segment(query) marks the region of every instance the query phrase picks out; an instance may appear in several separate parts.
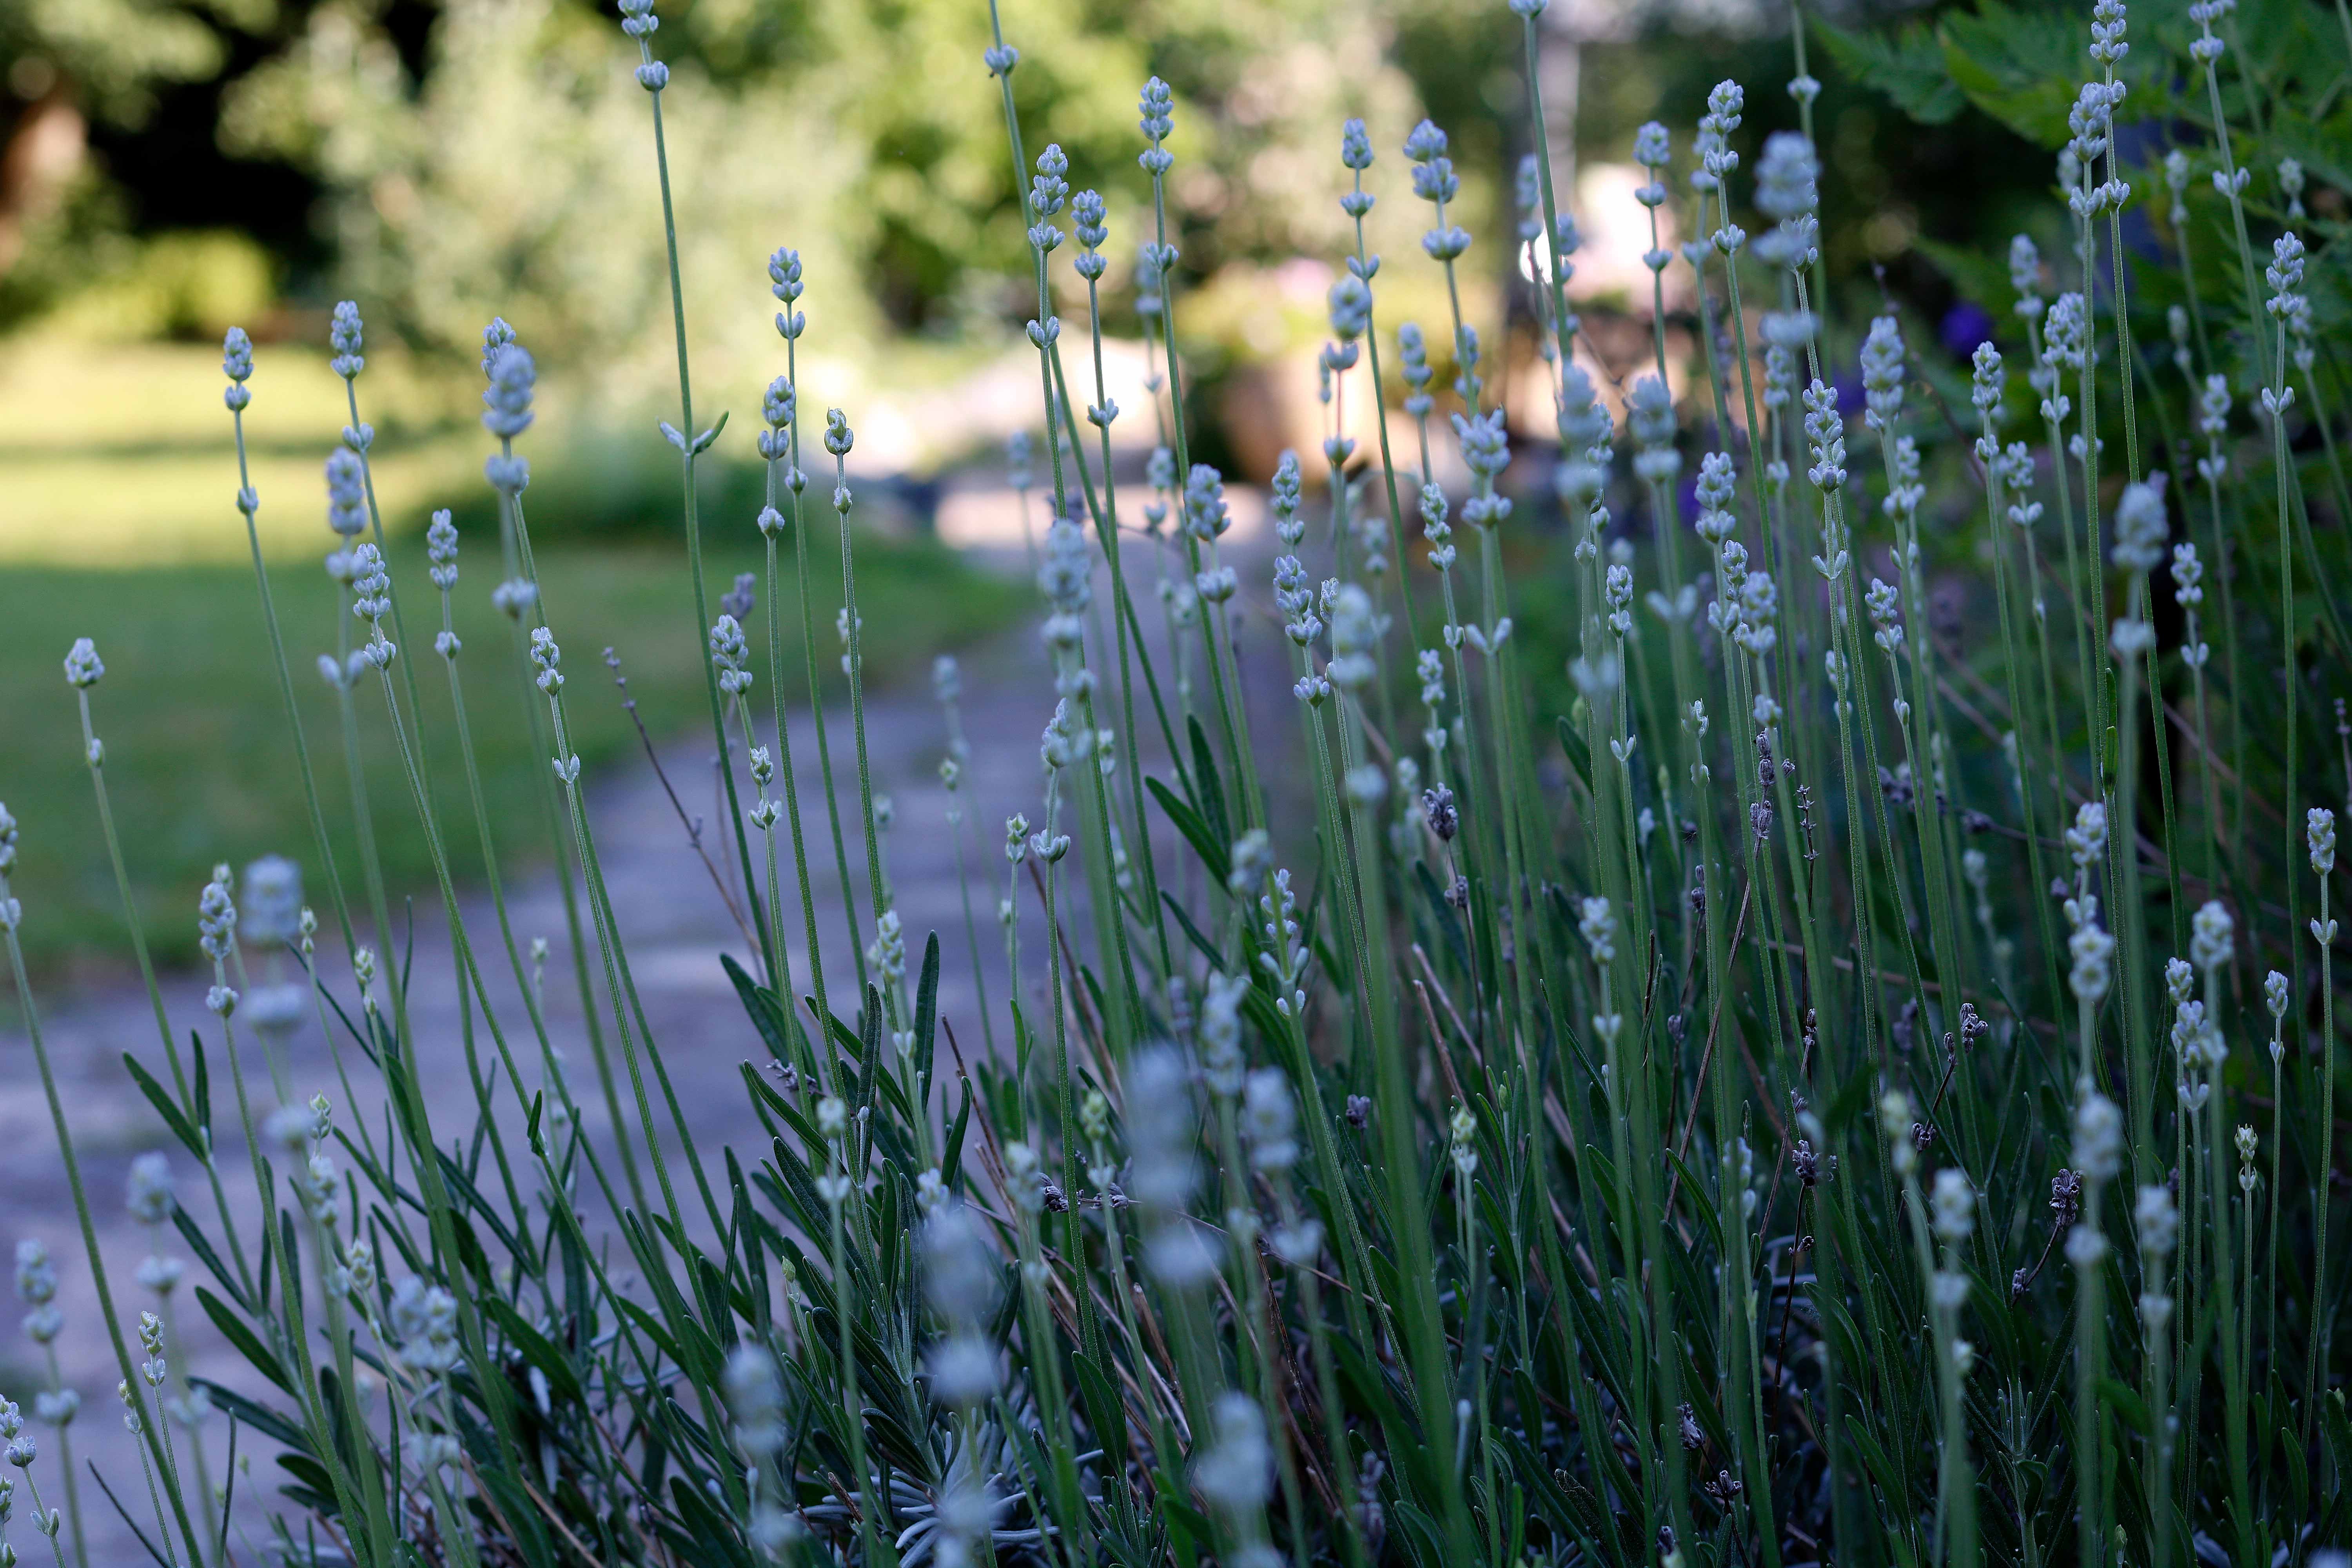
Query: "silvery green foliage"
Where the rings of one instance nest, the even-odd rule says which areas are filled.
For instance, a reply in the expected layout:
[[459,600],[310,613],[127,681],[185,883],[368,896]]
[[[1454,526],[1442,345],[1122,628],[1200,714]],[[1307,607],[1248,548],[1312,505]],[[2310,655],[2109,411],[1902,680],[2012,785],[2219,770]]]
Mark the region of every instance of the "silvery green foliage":
[[[1675,211],[1721,342],[1676,334],[1598,381],[1538,285],[1547,358],[1508,330],[1490,386],[1470,322],[1449,307],[1441,389],[1419,328],[1400,327],[1392,365],[1375,333],[1370,234],[1332,221],[1322,344],[1332,490],[1311,494],[1296,454],[1271,477],[1269,576],[1233,547],[1249,509],[1187,423],[1187,296],[1156,225],[1194,188],[1175,173],[1173,90],[1154,78],[1139,104],[1152,181],[1137,308],[1154,334],[1147,588],[1171,613],[1149,627],[1096,547],[1135,483],[1059,440],[1076,413],[1050,279],[1028,330],[1050,391],[1003,426],[1048,431],[1055,487],[1036,568],[1058,701],[1039,740],[1038,820],[1007,821],[1001,925],[1014,984],[1011,1045],[957,1040],[912,900],[881,868],[888,795],[865,773],[871,924],[800,938],[750,857],[803,839],[769,793],[739,579],[707,625],[722,760],[749,768],[737,984],[767,1059],[747,1076],[757,1168],[695,1148],[657,1012],[637,1005],[595,847],[560,652],[526,576],[493,601],[527,630],[533,729],[552,743],[549,799],[583,894],[583,1005],[606,1022],[575,1100],[555,1040],[540,947],[475,931],[449,950],[466,968],[500,949],[534,1006],[455,1045],[493,1100],[471,1142],[401,1099],[338,1127],[320,1100],[214,1137],[224,1066],[280,1069],[289,1037],[316,1017],[398,1092],[445,1043],[410,1037],[390,910],[342,907],[354,999],[289,861],[205,890],[206,1054],[151,1075],[225,1237],[133,1166],[133,1208],[186,1232],[212,1315],[251,1326],[263,1415],[236,1407],[299,1464],[297,1503],[352,1543],[351,1556],[654,1562],[662,1552],[751,1562],[1149,1562],[1175,1549],[1234,1568],[1413,1558],[1686,1563],[2097,1557],[2221,1541],[2252,1560],[2324,1532],[2281,1461],[2334,1370],[2306,1346],[2332,1155],[2332,760],[2221,763],[2264,669],[2334,658],[2307,562],[2329,552],[2326,253],[2277,233],[2301,170],[2251,195],[2243,169],[2193,216],[2188,238],[2248,239],[2210,268],[2246,302],[2155,281],[2169,260],[2136,248],[2122,285],[2141,314],[2180,298],[2168,359],[2140,369],[2098,263],[2135,145],[2123,10],[2092,14],[2096,79],[2036,100],[2074,105],[2064,190],[2021,220],[2095,243],[2052,268],[2021,239],[2008,256],[2017,310],[1961,368],[1857,300],[1819,295],[1822,167],[1803,134],[1744,127],[1744,92],[1719,85],[1690,148],[1696,213]],[[992,30],[990,106],[1009,101],[1008,141],[1045,150],[992,198],[1024,197],[1033,282],[1066,239],[1091,307],[1106,279],[1108,205],[1046,136],[1084,129]],[[320,670],[368,744],[424,707],[362,677],[388,658],[389,578],[365,492],[371,433],[354,420],[331,473],[339,579],[367,636]],[[1473,283],[1456,217],[1498,172],[1454,161],[1433,124],[1393,167],[1360,121],[1339,130],[1343,216],[1394,191],[1436,206],[1415,287]],[[713,91],[654,59],[651,0],[631,0],[604,64],[670,163]],[[486,426],[504,531],[526,481],[535,366],[502,321],[483,335]],[[169,1486],[158,1426],[194,1432],[196,1386],[158,1314],[122,1324],[124,1391]],[[797,389],[762,364],[759,452],[798,499]],[[1574,225],[1547,223],[1544,159],[1522,159],[1516,237],[1566,278]],[[2201,480],[2176,540],[2154,432],[2193,429]],[[1693,474],[1696,569],[1681,530],[1675,386],[1708,430]],[[2241,996],[2237,963],[2309,936],[2303,1011],[2276,974]],[[1274,741],[1263,703],[1267,594],[1293,666]],[[800,253],[766,263],[789,346],[807,327]],[[1646,221],[1672,202],[1673,140],[1645,125]],[[216,1189],[255,1155],[266,1246]],[[1754,247],[1731,220],[1743,154],[1756,157]],[[1337,405],[1403,409],[1359,451]],[[819,437],[849,515],[846,413]],[[950,736],[951,824],[982,783]],[[448,519],[426,532],[431,580],[454,589]],[[58,1292],[44,1255],[19,1269],[37,1316]],[[2162,752],[2095,738],[2171,727],[2185,743]],[[1849,468],[1842,379],[1874,459]],[[331,345],[348,375],[363,348],[355,308]],[[158,1256],[137,1279],[166,1297],[184,1266]],[[2269,1448],[2251,1438],[2250,1386],[2268,1390]],[[524,1538],[542,1522],[586,1533],[586,1551]],[[2164,965],[2163,897],[2191,889]],[[241,411],[250,344],[224,346]],[[2193,1422],[2201,1467],[2157,1436]],[[417,817],[446,827],[457,799],[423,796]],[[14,825],[0,812],[0,871],[14,871]]]

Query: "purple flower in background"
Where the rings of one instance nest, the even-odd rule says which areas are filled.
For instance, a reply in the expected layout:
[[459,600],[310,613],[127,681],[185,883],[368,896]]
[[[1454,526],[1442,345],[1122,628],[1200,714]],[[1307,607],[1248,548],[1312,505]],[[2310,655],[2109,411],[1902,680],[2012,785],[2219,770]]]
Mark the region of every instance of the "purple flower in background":
[[1973,301],[1962,300],[1954,305],[1945,315],[1938,328],[1939,338],[1946,352],[1956,359],[1968,360],[1979,346],[1992,340],[1994,324],[1990,313]]

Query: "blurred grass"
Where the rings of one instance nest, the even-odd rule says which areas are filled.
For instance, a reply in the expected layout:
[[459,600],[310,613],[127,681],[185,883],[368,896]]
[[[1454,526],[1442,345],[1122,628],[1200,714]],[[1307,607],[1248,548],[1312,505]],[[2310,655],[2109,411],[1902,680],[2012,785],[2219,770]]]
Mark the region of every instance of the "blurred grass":
[[[159,571],[0,566],[0,796],[22,823],[22,857],[14,886],[25,907],[27,954],[43,972],[96,978],[98,967],[129,960],[61,658],[77,635],[96,637],[109,673],[91,694],[113,805],[150,942],[170,961],[194,954],[194,900],[212,865],[278,851],[302,862],[314,905],[327,899],[249,569],[199,564]],[[593,773],[644,764],[600,653],[615,647],[647,728],[657,737],[687,735],[708,722],[702,661],[681,551],[636,546],[553,551],[541,555],[541,579],[570,678],[565,697],[576,748]],[[526,683],[506,619],[488,605],[497,559],[478,542],[456,596],[467,703],[504,869],[548,855],[537,799],[548,764],[531,747],[523,701],[543,701]],[[942,545],[862,538],[857,579],[872,680],[884,683],[920,668],[934,653],[1001,626],[1023,599],[1017,585],[975,573]],[[335,697],[313,668],[317,653],[337,646],[332,589],[322,574],[298,568],[272,573],[303,721],[348,895],[360,897],[350,789]],[[392,564],[415,653],[432,777],[460,871],[479,868],[444,675],[427,633],[438,623],[419,544],[395,541]],[[391,886],[431,902],[432,872],[373,676],[357,691],[364,777]],[[812,596],[824,621],[840,602],[837,547],[820,531]],[[749,551],[716,550],[709,557],[712,604],[737,571],[759,565]],[[832,626],[817,627],[830,701],[845,712]],[[801,701],[798,617],[784,618],[788,699]],[[765,703],[765,650],[755,644],[759,709]]]
[[[0,345],[0,479],[9,501],[0,511],[0,562],[116,566],[244,560],[248,546],[234,501],[237,479],[218,349],[173,343],[98,345],[39,335]],[[346,419],[343,388],[320,353],[266,343],[259,352],[247,426],[263,548],[275,558],[324,553],[322,466]],[[427,499],[478,478],[489,441],[473,423],[473,389],[458,379],[391,353],[373,353],[360,384],[363,416],[379,430],[373,458],[388,520],[406,520]]]
[[[47,977],[101,979],[130,960],[61,660],[75,637],[96,638],[109,672],[91,695],[113,803],[148,938],[167,963],[194,955],[194,900],[212,866],[275,851],[301,860],[314,904],[327,899],[233,495],[236,478],[215,353],[172,344],[61,350],[55,342],[10,345],[0,369],[0,797],[24,826],[15,890],[25,906],[27,955]],[[567,708],[578,751],[592,770],[632,766],[636,742],[600,656],[615,647],[648,730],[663,740],[708,725],[700,638],[675,521],[675,469],[637,479],[606,468],[604,512],[645,507],[644,528],[611,542],[551,542],[539,555],[550,619],[567,653]],[[328,544],[320,468],[341,428],[341,387],[318,355],[265,350],[249,421],[272,583],[339,867],[352,898],[360,896],[351,793],[336,700],[315,671],[316,656],[338,647],[336,594],[318,564]],[[363,410],[379,428],[378,487],[386,509],[394,589],[408,620],[433,781],[461,874],[478,864],[440,661],[430,646],[438,614],[415,527],[432,500],[477,489],[484,438],[471,418],[472,390],[371,355]],[[547,763],[531,748],[512,626],[488,602],[499,574],[493,534],[460,513],[465,538],[456,604],[467,700],[504,868],[544,861],[550,850],[536,797]],[[862,533],[857,567],[871,679],[879,685],[921,668],[933,653],[1004,625],[1024,595],[926,537]],[[373,679],[359,692],[363,775],[392,888],[431,901],[432,872]],[[820,505],[811,582],[824,673],[841,699],[831,617],[841,602],[837,532]],[[734,574],[761,565],[750,529],[712,524],[706,563],[712,612]],[[556,537],[562,486],[533,484],[535,533]],[[800,668],[798,618],[785,616],[787,671]],[[539,458],[551,479],[562,459]]]

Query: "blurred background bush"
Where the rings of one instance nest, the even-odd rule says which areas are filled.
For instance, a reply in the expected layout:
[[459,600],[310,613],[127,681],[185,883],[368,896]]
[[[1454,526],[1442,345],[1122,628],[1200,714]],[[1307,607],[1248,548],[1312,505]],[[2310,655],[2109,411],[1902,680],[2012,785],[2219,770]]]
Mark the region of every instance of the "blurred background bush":
[[[322,343],[332,302],[357,298],[369,321],[364,399],[389,527],[411,534],[436,504],[486,523],[475,358],[482,322],[503,314],[541,356],[547,413],[535,434],[534,527],[578,555],[557,564],[583,642],[621,646],[656,729],[696,723],[701,690],[682,607],[646,590],[677,583],[675,467],[650,424],[673,388],[663,240],[643,95],[612,14],[584,0],[0,0],[0,793],[27,823],[27,862],[70,872],[67,917],[32,928],[44,962],[67,963],[112,918],[58,660],[72,635],[97,636],[115,671],[99,695],[118,784],[138,800],[134,850],[167,952],[182,947],[184,906],[212,860],[289,847],[299,817],[268,728],[276,711],[253,619],[216,369],[219,334],[239,322],[262,344],[251,427],[264,545],[302,604],[322,550],[319,468],[344,417]],[[746,416],[781,362],[762,261],[781,243],[807,258],[804,399],[849,408],[887,531],[866,592],[955,597],[958,615],[917,618],[932,642],[980,634],[1015,612],[1016,590],[947,595],[971,570],[928,534],[943,475],[986,462],[1030,413],[1034,385],[1003,372],[1033,304],[995,89],[980,62],[990,23],[985,0],[669,0],[661,41],[677,74],[666,100],[699,399]],[[1006,0],[1005,26],[1025,52],[1013,83],[1033,150],[1054,139],[1112,203],[1111,331],[1140,374],[1131,263],[1148,214],[1134,123],[1137,85],[1154,71],[1175,86],[1181,324],[1211,458],[1247,479],[1316,434],[1311,352],[1344,243],[1337,124],[1362,114],[1381,153],[1371,244],[1399,264],[1382,276],[1384,323],[1444,312],[1397,148],[1423,114],[1450,132],[1474,232],[1466,307],[1524,364],[1510,173],[1534,139],[1517,71],[1516,19],[1492,0]],[[1895,43],[1838,43],[1815,18],[1826,241],[1848,311],[1891,295],[1936,321],[1967,321],[1953,258],[1995,259],[2021,208],[2047,203],[2050,159],[1953,89],[1927,126],[1848,70],[1937,92],[1935,11],[1896,18],[1847,8],[1831,21]],[[1590,237],[1575,281],[1593,343],[1646,356],[1648,284],[1627,150],[1641,120],[1665,119],[1682,148],[1711,83],[1737,74],[1750,89],[1744,146],[1794,121],[1791,19],[1780,0],[1554,0],[1548,136]],[[739,430],[709,511],[723,557],[756,508],[758,479]],[[1149,445],[1139,390],[1119,434]],[[1537,438],[1549,423],[1538,393],[1517,423]]]
[[[0,326],[19,331],[43,321],[110,341],[213,338],[234,318],[284,336],[317,337],[316,313],[345,293],[366,300],[371,326],[425,355],[460,359],[495,311],[609,397],[657,386],[668,328],[646,111],[612,17],[583,0],[14,0],[0,16]],[[1026,270],[996,98],[979,61],[990,24],[982,0],[690,0],[667,7],[662,43],[683,89],[668,101],[688,292],[711,376],[761,375],[771,359],[758,260],[780,242],[803,250],[825,340],[992,346],[1028,312]],[[1076,183],[1101,186],[1130,257],[1144,181],[1133,160],[1135,86],[1156,71],[1178,90],[1176,214],[1188,282],[1339,253],[1336,122],[1361,113],[1388,154],[1424,113],[1449,130],[1468,186],[1462,220],[1490,236],[1509,219],[1509,169],[1531,142],[1505,8],[1437,0],[1014,0],[1006,26],[1032,46],[1014,81],[1030,134],[1067,149]],[[1908,289],[1916,237],[1968,246],[2006,237],[2011,212],[2048,184],[2042,160],[1951,89],[1944,124],[1895,132],[1901,110],[1840,75],[1852,52],[1815,46],[1831,255],[1849,268],[1885,262]],[[1561,0],[1546,16],[1557,32],[1555,154],[1584,165],[1622,163],[1633,125],[1654,115],[1687,126],[1714,79],[1735,73],[1750,85],[1749,136],[1793,121],[1788,13],[1776,0]],[[1376,248],[1409,252],[1420,216],[1394,199],[1375,212]],[[1239,357],[1270,357],[1289,335],[1233,321],[1215,346]],[[1493,244],[1477,253],[1492,284],[1505,280],[1513,258]],[[1888,20],[1849,5],[1832,21],[1861,28]],[[1933,45],[1929,15],[1899,37]]]

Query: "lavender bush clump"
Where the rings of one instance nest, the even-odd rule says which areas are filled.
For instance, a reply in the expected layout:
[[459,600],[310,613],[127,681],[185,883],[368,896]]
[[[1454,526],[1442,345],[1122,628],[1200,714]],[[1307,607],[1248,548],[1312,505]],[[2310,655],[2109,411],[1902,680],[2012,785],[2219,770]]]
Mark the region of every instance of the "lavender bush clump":
[[[131,1167],[129,1208],[152,1240],[128,1281],[110,1276],[16,935],[40,902],[11,881],[20,831],[0,807],[0,923],[143,1470],[104,1497],[166,1568],[236,1563],[409,1564],[2232,1564],[2341,1563],[2352,1464],[2336,1317],[2336,800],[2352,811],[2329,163],[2294,137],[2325,113],[2300,74],[2248,58],[2228,0],[2129,41],[2123,0],[2081,17],[2045,257],[2021,235],[1982,274],[2011,289],[2008,330],[1960,364],[1884,301],[1832,298],[1811,76],[1789,82],[1803,129],[1743,133],[1747,97],[1720,84],[1681,157],[1654,121],[1635,146],[1656,324],[1641,359],[1604,368],[1567,292],[1580,232],[1541,144],[1514,167],[1529,335],[1465,315],[1465,273],[1493,238],[1472,232],[1444,130],[1424,120],[1392,151],[1338,126],[1345,272],[1329,293],[1321,467],[1286,452],[1272,478],[1269,573],[1184,417],[1186,274],[1169,204],[1182,106],[1157,77],[1139,95],[1139,235],[1058,145],[1033,160],[994,6],[971,89],[1001,100],[1027,258],[1038,404],[1005,453],[1043,611],[1037,791],[1006,824],[997,907],[1013,994],[992,1007],[964,858],[972,753],[951,658],[936,668],[961,932],[919,933],[896,903],[865,691],[853,412],[831,408],[804,451],[798,351],[824,282],[780,248],[769,261],[782,366],[760,390],[766,492],[756,519],[705,516],[653,0],[621,0],[646,97],[672,269],[682,514],[746,962],[725,962],[766,1059],[740,1070],[768,1142],[698,1148],[620,937],[528,521],[537,363],[503,320],[484,331],[485,478],[499,497],[496,542],[427,533],[427,576],[398,581],[383,552],[356,304],[334,313],[333,367],[347,387],[343,443],[326,459],[337,647],[317,660],[354,757],[364,736],[403,761],[408,798],[347,808],[361,827],[357,874],[338,866],[257,542],[253,555],[292,752],[310,807],[316,914],[292,861],[222,868],[200,891],[208,1025],[194,1041],[168,1022],[134,915],[163,1066],[137,1084],[179,1148]],[[567,853],[561,873],[593,1079],[593,1121],[571,1083],[544,1008],[543,944],[516,939],[466,715],[483,682],[522,702]],[[51,1250],[19,1247],[16,1285],[44,1364],[0,1403],[0,1562],[87,1555]],[[453,1047],[418,1036],[371,822],[425,837],[458,986],[486,1024],[462,1046],[472,1124],[434,1126],[419,1081]],[[808,564],[811,486],[842,518],[841,665],[856,790],[835,789]],[[1391,321],[1363,220],[1382,197],[1427,203],[1420,258],[1447,292],[1443,327]],[[440,669],[468,791],[436,796],[422,760],[424,643],[401,629],[437,601]],[[500,555],[508,646],[468,650],[451,629],[461,547]],[[100,650],[78,641],[63,662],[126,911],[101,734]],[[226,1382],[192,1376],[178,1347],[188,1292],[250,1365]],[[233,331],[223,355],[247,529],[262,503],[245,470],[256,354]],[[713,615],[701,576],[704,531],[747,528],[765,545]],[[314,1020],[335,1044],[338,1099],[291,1081],[286,1040]],[[1140,331],[1151,406],[1110,399],[1107,335]],[[1508,0],[1525,41],[1526,124],[1544,125],[1541,0]],[[276,1498],[214,1481],[236,1440],[274,1449]],[[970,962],[982,1016],[958,1040],[940,1001],[942,963]],[[1114,424],[1150,422],[1146,495],[1121,497]],[[786,719],[806,699],[824,801],[803,800]],[[1567,605],[1564,640],[1518,630],[1514,596]],[[810,866],[828,847],[845,919],[824,930]],[[1685,266],[1699,330],[1668,334],[1668,275]],[[1139,245],[1130,321],[1118,321],[1108,258]],[[1507,404],[1518,349],[1550,419]],[[2122,218],[2137,199],[2164,241],[2153,257]],[[2192,237],[2234,251],[2200,287]],[[786,594],[802,612],[797,661],[779,637]],[[478,876],[491,917],[469,919],[458,886]],[[488,973],[504,965],[522,1007],[499,1005]]]

